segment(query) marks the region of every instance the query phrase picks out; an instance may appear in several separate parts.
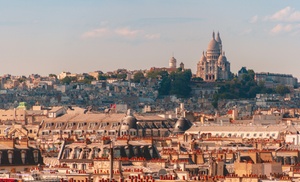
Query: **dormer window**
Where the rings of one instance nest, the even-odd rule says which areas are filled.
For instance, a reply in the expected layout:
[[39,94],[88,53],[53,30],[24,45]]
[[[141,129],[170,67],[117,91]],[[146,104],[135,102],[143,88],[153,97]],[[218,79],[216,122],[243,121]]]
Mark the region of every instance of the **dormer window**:
[[72,150],[68,148],[64,150],[64,154],[63,157],[65,159],[69,159],[71,151]]
[[80,156],[81,150],[83,149],[77,148],[76,147],[74,154],[74,159],[78,159]]
[[94,128],[96,125],[96,123],[90,123],[89,128]]
[[83,157],[81,158],[85,159],[88,159],[89,158],[90,150],[89,148],[85,148],[83,153]]
[[52,125],[52,123],[46,123],[46,128],[50,128]]
[[11,150],[9,150],[8,153],[8,160],[11,165],[13,161],[13,153],[15,153]]
[[99,153],[100,149],[98,148],[94,148],[93,150],[93,154],[92,158],[96,158],[99,157]]
[[26,152],[27,151],[23,150],[21,152],[21,159],[23,164],[25,164],[26,160]]

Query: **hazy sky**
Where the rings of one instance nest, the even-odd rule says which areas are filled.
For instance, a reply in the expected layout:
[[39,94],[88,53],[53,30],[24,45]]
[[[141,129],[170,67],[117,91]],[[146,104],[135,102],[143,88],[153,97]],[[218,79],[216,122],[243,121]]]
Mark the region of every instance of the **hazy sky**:
[[124,68],[131,70],[140,69],[148,69],[152,67],[168,67],[168,62],[173,53],[178,63],[182,62],[195,73],[197,63],[212,37],[212,31],[219,31],[223,44],[223,48],[230,63],[232,72],[236,73],[243,65],[258,72],[287,73],[300,78],[300,26],[300,0],[292,0],[185,0],[86,0],[0,0],[0,75],[7,74],[27,76],[32,73],[47,75],[51,73],[57,74],[63,71],[69,71],[73,73],[81,73],[99,70],[108,71]]

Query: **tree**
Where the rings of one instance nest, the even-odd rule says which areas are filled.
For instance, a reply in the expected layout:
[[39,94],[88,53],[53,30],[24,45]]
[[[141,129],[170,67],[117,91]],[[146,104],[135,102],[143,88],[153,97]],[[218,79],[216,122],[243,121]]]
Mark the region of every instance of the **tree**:
[[170,93],[171,85],[171,81],[169,77],[164,77],[161,82],[160,85],[159,90],[158,88],[159,94],[160,95],[169,95]]
[[278,87],[277,85],[275,89],[276,93],[277,93],[281,95],[286,95],[284,94],[290,93],[290,89],[286,86],[282,85],[278,85]]
[[49,74],[49,77],[55,77],[53,78],[57,79],[57,75],[55,74]]
[[118,79],[122,79],[122,80],[126,79],[127,75],[128,74],[122,73],[120,74],[118,74],[117,77]]
[[184,70],[186,71],[181,72],[183,71],[170,72],[172,73],[168,76],[166,76],[163,78],[159,88],[159,94],[162,95],[166,95],[173,94],[177,96],[178,97],[186,98],[190,96],[191,89],[190,85],[191,77],[192,75],[190,70]]
[[242,75],[241,80],[236,77],[231,80],[232,81],[226,82],[225,81],[225,85],[220,85],[220,88],[218,94],[218,98],[225,99],[232,99],[245,98],[250,99],[248,98],[253,98],[259,93],[271,93],[273,89],[270,89],[266,88],[263,82],[257,83],[254,78],[255,74],[254,70],[247,70],[247,72]]
[[143,73],[139,71],[140,72],[136,72],[134,75],[133,82],[138,83],[140,83],[142,79],[144,79],[145,78]]
[[204,80],[200,77],[195,77],[191,79],[193,80],[191,81],[199,82]]
[[98,76],[98,80],[107,80],[107,76],[103,75],[104,74],[99,74]]
[[71,77],[67,76],[65,77],[59,81],[63,84],[65,84],[69,85],[72,81]]
[[82,82],[87,84],[91,84],[92,81],[96,79],[94,77],[90,75],[86,75],[82,81]]
[[152,78],[153,79],[157,78],[159,72],[157,71],[151,71],[147,73],[147,78]]

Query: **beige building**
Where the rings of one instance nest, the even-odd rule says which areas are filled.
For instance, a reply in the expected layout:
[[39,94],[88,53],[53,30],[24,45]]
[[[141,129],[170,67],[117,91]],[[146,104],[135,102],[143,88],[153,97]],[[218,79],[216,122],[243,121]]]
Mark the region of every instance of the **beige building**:
[[203,54],[200,60],[197,65],[197,69],[196,76],[201,78],[205,81],[206,81],[226,80],[230,79],[231,72],[230,71],[230,62],[228,62],[224,52],[222,52],[222,43],[219,32],[216,38],[215,37],[215,33],[213,32],[212,40],[211,40],[209,44],[206,52],[203,52]]
[[3,121],[11,120],[14,121],[25,121],[26,110],[20,109],[12,109],[10,110],[0,110],[0,120]]

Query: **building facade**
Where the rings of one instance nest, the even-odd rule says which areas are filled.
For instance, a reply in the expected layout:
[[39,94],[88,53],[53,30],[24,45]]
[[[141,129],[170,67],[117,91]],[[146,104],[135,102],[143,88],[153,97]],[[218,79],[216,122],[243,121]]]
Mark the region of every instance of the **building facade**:
[[261,72],[263,73],[255,73],[255,81],[258,82],[262,82],[264,83],[266,87],[270,87],[272,88],[277,86],[278,85],[284,85],[292,88],[297,86],[298,82],[297,78],[294,77],[290,74],[281,74],[265,72]]
[[215,37],[215,33],[213,31],[212,39],[209,44],[206,52],[203,52],[202,56],[200,60],[197,65],[197,71],[196,76],[201,78],[205,81],[206,81],[226,80],[230,79],[231,72],[230,71],[230,62],[228,62],[224,52],[222,52],[222,43],[219,32],[218,34],[217,32],[217,37]]

